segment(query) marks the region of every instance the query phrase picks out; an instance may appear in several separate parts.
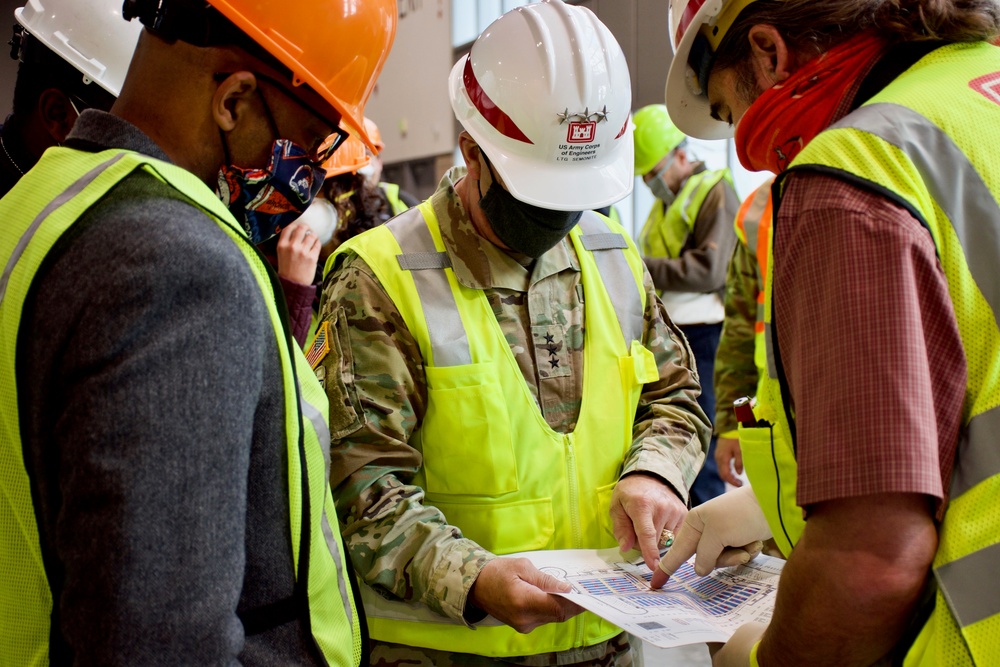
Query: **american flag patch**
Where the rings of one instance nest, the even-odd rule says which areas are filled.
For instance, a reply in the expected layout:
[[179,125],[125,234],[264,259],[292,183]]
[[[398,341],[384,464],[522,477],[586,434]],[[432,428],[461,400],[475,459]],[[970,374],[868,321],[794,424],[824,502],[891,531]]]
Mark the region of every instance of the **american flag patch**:
[[330,325],[328,321],[324,320],[319,326],[314,338],[305,355],[306,359],[314,371],[330,351],[329,337]]

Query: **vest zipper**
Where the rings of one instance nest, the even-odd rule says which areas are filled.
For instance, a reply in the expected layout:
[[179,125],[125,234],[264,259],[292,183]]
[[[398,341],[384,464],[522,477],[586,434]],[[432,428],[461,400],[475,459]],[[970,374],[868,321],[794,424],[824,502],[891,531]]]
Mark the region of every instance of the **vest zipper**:
[[[575,455],[572,435],[566,434],[564,438],[566,444],[567,460],[567,474],[569,497],[569,511],[572,533],[572,547],[576,549],[582,548],[582,533],[580,524],[579,501],[579,488]],[[582,646],[585,639],[585,625],[578,617],[574,620],[576,628],[575,646]]]
[[564,435],[564,439],[566,444],[567,458],[567,473],[569,497],[569,510],[572,532],[572,548],[578,549],[582,547],[582,533],[580,525],[579,508],[579,493],[575,455],[572,439],[572,435]]

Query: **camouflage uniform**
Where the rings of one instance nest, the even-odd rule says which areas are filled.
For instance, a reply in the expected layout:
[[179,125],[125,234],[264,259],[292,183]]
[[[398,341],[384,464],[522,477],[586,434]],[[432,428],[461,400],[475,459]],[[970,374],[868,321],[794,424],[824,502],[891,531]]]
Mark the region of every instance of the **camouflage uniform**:
[[759,277],[759,266],[754,249],[750,249],[741,241],[736,247],[728,270],[724,303],[725,307],[725,316],[723,328],[716,354],[714,373],[714,386],[716,398],[715,432],[718,436],[737,431],[737,422],[732,406],[735,399],[744,396],[755,396],[757,389],[758,373],[754,358],[755,326],[757,315],[757,295],[761,288]]
[[[437,508],[423,504],[424,490],[409,483],[421,464],[421,454],[408,443],[427,409],[427,385],[419,348],[395,307],[365,262],[353,253],[341,259],[324,281],[320,317],[330,323],[331,350],[317,370],[330,396],[332,437],[331,484],[353,563],[361,577],[376,589],[407,601],[420,601],[441,615],[465,622],[467,593],[481,570],[494,556],[451,526]],[[580,267],[571,243],[565,239],[527,268],[477,235],[453,187],[466,171],[455,167],[443,179],[432,200],[457,279],[465,286],[484,291],[522,373],[548,424],[559,433],[574,430],[582,399],[584,323]],[[623,463],[623,473],[645,471],[666,479],[683,500],[704,460],[711,427],[696,401],[699,388],[692,355],[682,335],[669,321],[646,272],[645,344],[655,355],[662,380],[644,386],[635,417],[633,443]],[[622,635],[598,646],[504,661],[525,664],[631,665],[627,642]],[[481,657],[464,656],[373,642],[373,664],[495,664]]]
[[[764,278],[758,256],[758,246],[770,225],[760,219],[764,214],[770,215],[770,188],[774,178],[770,178],[755,189],[743,202],[734,222],[738,242],[728,269],[724,302],[725,311],[724,324],[716,354],[714,376],[714,387],[716,400],[715,435],[737,438],[737,420],[732,409],[733,400],[745,396],[754,396],[757,392],[759,370],[755,360],[755,331],[758,315],[758,297],[763,288]],[[741,225],[747,229],[740,232]]]

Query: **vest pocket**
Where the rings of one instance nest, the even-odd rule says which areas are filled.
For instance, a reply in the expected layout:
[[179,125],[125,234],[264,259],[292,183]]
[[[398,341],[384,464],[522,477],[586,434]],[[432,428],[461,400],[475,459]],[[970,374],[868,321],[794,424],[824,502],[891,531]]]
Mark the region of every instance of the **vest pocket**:
[[427,367],[428,395],[428,409],[419,432],[424,461],[425,487],[428,495],[442,494],[451,495],[496,496],[518,491],[517,470],[508,414],[495,362],[446,367]]
[[607,535],[616,542],[613,527],[613,522],[610,513],[610,507],[612,495],[618,480],[605,486],[598,487],[595,492],[596,513],[598,517],[600,526]]
[[783,553],[787,555],[801,535],[804,525],[801,509],[797,506],[795,495],[796,491],[797,473],[793,451],[785,429],[780,425],[768,425],[760,427],[739,427],[740,448],[746,472],[758,501],[771,528],[773,537]]
[[554,521],[551,499],[547,498],[509,503],[461,503],[433,500],[428,495],[428,501],[440,509],[450,524],[460,528],[464,536],[498,555],[554,548]]

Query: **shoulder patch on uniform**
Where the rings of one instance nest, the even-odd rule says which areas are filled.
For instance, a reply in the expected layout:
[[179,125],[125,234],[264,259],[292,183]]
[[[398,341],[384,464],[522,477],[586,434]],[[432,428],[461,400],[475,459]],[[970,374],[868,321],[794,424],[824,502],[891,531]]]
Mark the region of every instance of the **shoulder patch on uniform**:
[[330,351],[329,333],[330,329],[329,321],[325,320],[320,323],[311,344],[310,344],[305,356],[312,369],[315,370]]

